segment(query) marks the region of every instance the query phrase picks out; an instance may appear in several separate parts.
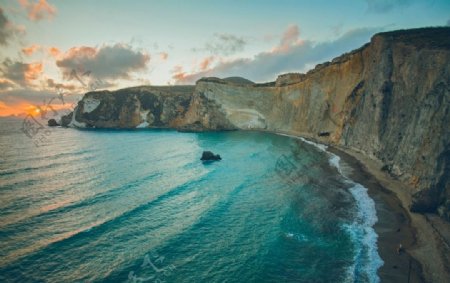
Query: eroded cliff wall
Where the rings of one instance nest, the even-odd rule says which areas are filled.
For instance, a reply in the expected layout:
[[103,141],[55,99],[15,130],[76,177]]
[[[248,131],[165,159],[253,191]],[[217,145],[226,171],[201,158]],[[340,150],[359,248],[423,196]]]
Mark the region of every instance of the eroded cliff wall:
[[191,101],[194,86],[181,86],[165,87],[143,86],[111,91],[98,91],[86,93],[73,112],[70,117],[63,117],[63,125],[85,128],[166,128],[176,128],[184,122],[180,120],[187,111]]
[[[414,197],[412,210],[421,212],[438,211],[445,219],[450,220],[450,56],[450,28],[431,28],[383,33],[375,35],[369,44],[317,67],[306,74],[285,74],[274,83],[260,84],[241,84],[209,77],[198,81],[193,92],[167,89],[156,97],[144,92],[138,93],[133,89],[122,90],[121,94],[100,92],[88,93],[80,103],[72,120],[73,125],[104,127],[135,127],[139,125],[151,127],[173,127],[184,130],[256,129],[290,133],[296,135],[312,136],[325,142],[352,148],[382,161],[389,172],[409,186]],[[318,137],[318,132],[327,132],[330,136]]]

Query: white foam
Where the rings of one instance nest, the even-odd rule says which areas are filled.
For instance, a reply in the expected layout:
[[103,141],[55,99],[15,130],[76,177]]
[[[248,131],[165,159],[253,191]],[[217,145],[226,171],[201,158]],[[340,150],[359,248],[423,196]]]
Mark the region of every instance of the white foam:
[[[356,272],[364,273],[370,282],[380,282],[380,279],[377,273],[377,271],[384,263],[378,254],[377,243],[378,236],[373,227],[378,220],[376,213],[375,204],[368,194],[366,188],[359,184],[355,183],[354,184],[350,191],[356,201],[357,207],[357,217],[354,223],[345,227],[349,233],[356,242],[360,241],[362,245],[356,244],[355,263],[349,270],[350,275],[351,274],[353,279]],[[357,263],[359,263],[362,261],[361,270],[357,270]]]
[[[346,281],[350,282],[354,282],[356,273],[363,273],[370,282],[380,282],[380,279],[377,273],[377,271],[384,263],[378,253],[377,244],[377,240],[378,236],[373,227],[378,220],[374,200],[369,196],[367,188],[358,183],[354,182],[344,175],[340,166],[340,157],[329,152],[330,157],[329,161],[330,165],[336,168],[341,175],[345,178],[346,182],[352,186],[349,190],[355,200],[357,208],[357,213],[356,218],[352,224],[348,225],[344,225],[344,229],[349,233],[354,242],[356,249],[354,260],[354,264],[348,270],[348,276]],[[360,265],[360,270],[357,270]],[[361,265],[361,261],[364,263]]]
[[329,163],[331,166],[336,168],[341,175],[343,175],[342,171],[340,167],[340,157],[334,154],[330,153],[329,153],[331,157],[329,159]]
[[331,153],[327,151],[328,147],[325,145],[317,143],[298,137],[303,141],[314,146],[329,155],[329,162],[330,166],[335,167],[340,174],[351,187],[349,190],[355,200],[357,208],[357,213],[356,218],[353,223],[344,226],[344,228],[349,234],[353,240],[356,250],[354,260],[354,264],[348,269],[346,282],[354,282],[356,274],[363,273],[369,281],[376,283],[380,281],[377,271],[384,263],[378,253],[377,242],[378,236],[373,227],[378,220],[374,200],[369,196],[365,187],[358,183],[355,183],[344,174],[340,165],[341,158],[335,154]]
[[301,137],[300,136],[300,140],[302,140],[302,141],[314,146],[320,150],[326,152],[328,148],[326,145],[313,142],[305,139]]
[[304,142],[314,146],[320,150],[326,152],[328,148],[328,146],[310,141],[302,137],[292,135],[281,133],[276,133],[279,135],[294,138],[302,140]]

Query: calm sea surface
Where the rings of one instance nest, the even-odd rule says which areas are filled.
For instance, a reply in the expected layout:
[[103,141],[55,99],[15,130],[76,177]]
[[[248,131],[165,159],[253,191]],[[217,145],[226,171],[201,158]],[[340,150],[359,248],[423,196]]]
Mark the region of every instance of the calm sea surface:
[[[376,272],[382,263],[377,251],[376,235],[372,227],[377,220],[373,201],[368,197],[366,189],[340,174],[339,158],[310,143],[284,136],[251,132],[191,133],[161,130],[118,131],[112,130],[81,130],[52,128],[40,146],[35,145],[35,137],[29,138],[21,130],[22,120],[0,118],[0,282],[378,282]],[[199,160],[203,150],[210,150],[221,155],[223,161],[206,164]]]

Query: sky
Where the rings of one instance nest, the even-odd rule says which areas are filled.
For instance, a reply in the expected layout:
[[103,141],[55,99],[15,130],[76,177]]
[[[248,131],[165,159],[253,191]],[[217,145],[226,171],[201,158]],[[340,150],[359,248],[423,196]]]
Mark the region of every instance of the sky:
[[0,0],[0,116],[18,115],[36,110],[41,105],[52,105],[56,109],[65,108],[87,91],[105,89],[111,90],[130,86],[154,85],[194,84],[197,79],[210,76],[220,77],[241,76],[256,82],[274,81],[279,74],[290,72],[306,72],[316,65],[357,48],[369,41],[375,33],[384,31],[431,26],[450,26],[450,0],[340,0],[332,1],[316,0],[312,1],[292,0],[205,0],[175,1],[63,0]]

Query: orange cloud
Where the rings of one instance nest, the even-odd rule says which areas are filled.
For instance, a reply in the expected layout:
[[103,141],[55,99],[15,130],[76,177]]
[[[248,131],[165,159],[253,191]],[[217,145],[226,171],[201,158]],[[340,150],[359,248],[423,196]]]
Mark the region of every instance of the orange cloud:
[[273,53],[284,53],[290,50],[291,48],[302,45],[304,41],[300,39],[300,31],[298,26],[296,25],[290,25],[283,34],[283,35],[278,46],[274,47],[271,51]]
[[61,51],[56,47],[49,47],[47,50],[50,55],[55,58],[59,56],[61,53]]
[[215,59],[213,56],[209,56],[211,57],[204,58],[200,63],[200,69],[201,71],[205,71]]
[[8,58],[3,61],[3,62],[0,66],[0,74],[2,75],[2,79],[8,80],[19,86],[24,87],[28,87],[33,86],[33,81],[37,80],[43,73],[43,65],[41,62],[29,63],[25,63],[18,61],[13,61]]
[[25,72],[24,75],[26,82],[30,83],[32,81],[37,79],[43,72],[43,64],[41,63],[31,63],[29,64],[28,64]]
[[39,45],[35,44],[32,45],[28,47],[22,48],[22,51],[25,55],[30,56],[37,51],[40,47]]
[[82,46],[80,47],[73,47],[68,50],[65,54],[64,56],[68,58],[77,57],[93,57],[96,55],[97,51],[96,49],[92,47]]
[[177,65],[173,68],[172,72],[173,74],[172,78],[178,82],[179,81],[184,81],[185,79],[188,75],[187,73],[183,71],[183,67],[179,65]]
[[166,52],[160,52],[159,54],[161,59],[164,61],[168,59],[168,53]]
[[50,4],[45,0],[33,1],[23,0],[19,0],[20,5],[26,10],[28,14],[28,18],[33,21],[37,21],[41,20],[45,18],[51,19],[56,13],[56,8]]

